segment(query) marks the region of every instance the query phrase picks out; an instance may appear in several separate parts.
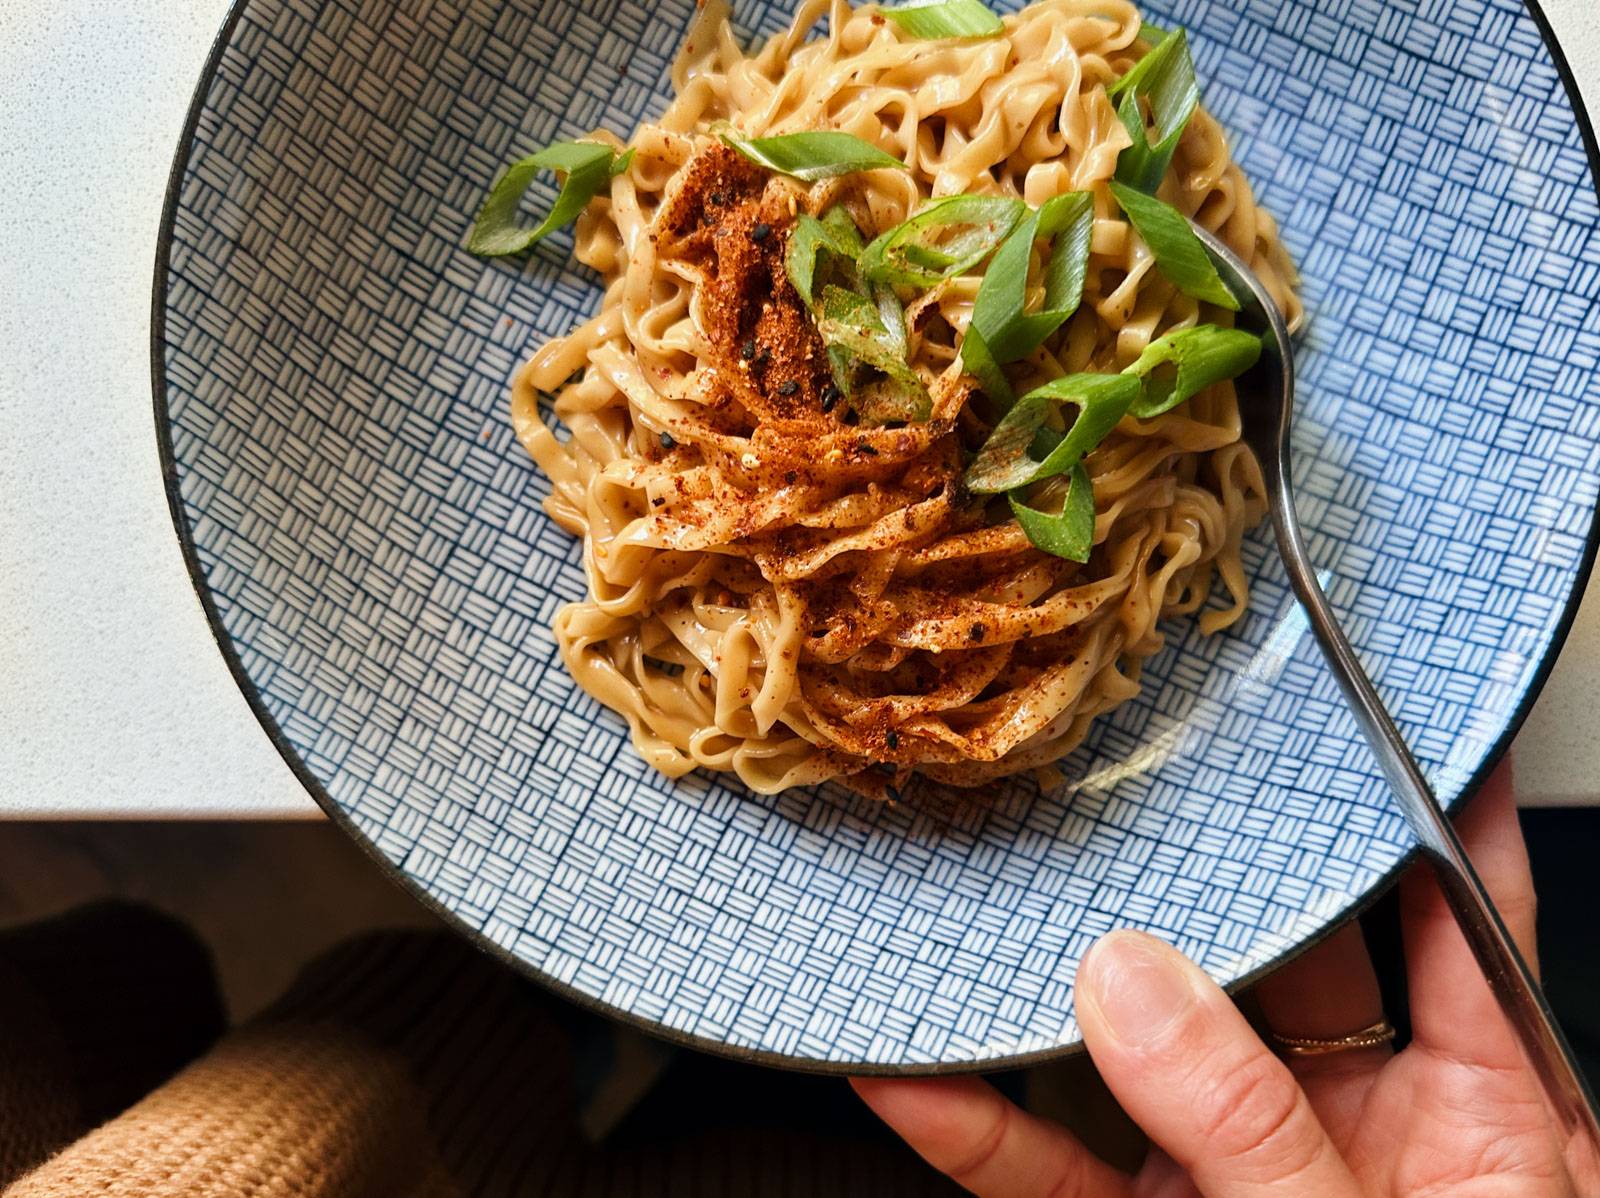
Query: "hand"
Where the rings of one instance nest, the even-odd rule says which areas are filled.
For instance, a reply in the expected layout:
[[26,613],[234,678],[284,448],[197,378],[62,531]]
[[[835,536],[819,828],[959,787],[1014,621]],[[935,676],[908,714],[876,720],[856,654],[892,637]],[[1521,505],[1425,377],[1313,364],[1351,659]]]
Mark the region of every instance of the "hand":
[[[1403,879],[1401,903],[1414,1039],[1401,1053],[1384,1046],[1279,1060],[1207,975],[1172,948],[1141,932],[1117,931],[1099,940],[1079,966],[1076,1007],[1086,1046],[1109,1089],[1154,1143],[1143,1168],[1132,1178],[1103,1163],[1061,1127],[1021,1111],[979,1078],[857,1079],[852,1083],[863,1099],[931,1164],[983,1198],[1203,1195],[1213,1198],[1284,1195],[1353,1198],[1360,1195],[1565,1195],[1574,1193],[1539,1088],[1430,875],[1421,867]],[[1256,993],[1272,1030],[1290,1037],[1334,1038],[1382,1019],[1378,986],[1357,925],[1352,924],[1261,983]],[[1460,820],[1457,829],[1521,950],[1534,960],[1534,893],[1515,813],[1509,768],[1500,768]]]

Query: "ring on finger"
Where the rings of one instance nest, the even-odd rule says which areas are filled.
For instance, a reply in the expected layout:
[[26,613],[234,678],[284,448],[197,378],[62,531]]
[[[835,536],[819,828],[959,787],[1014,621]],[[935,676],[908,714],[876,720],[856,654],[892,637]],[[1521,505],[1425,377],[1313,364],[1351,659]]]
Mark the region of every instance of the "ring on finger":
[[1394,1040],[1397,1031],[1387,1019],[1381,1018],[1366,1027],[1343,1035],[1325,1038],[1290,1037],[1269,1031],[1269,1036],[1284,1056],[1317,1056],[1380,1046]]

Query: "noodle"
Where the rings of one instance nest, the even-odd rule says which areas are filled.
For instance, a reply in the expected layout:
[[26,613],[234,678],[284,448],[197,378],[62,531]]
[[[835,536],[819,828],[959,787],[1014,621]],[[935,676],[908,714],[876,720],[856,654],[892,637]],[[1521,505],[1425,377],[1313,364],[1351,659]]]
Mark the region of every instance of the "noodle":
[[[1122,369],[1159,334],[1197,323],[1201,306],[1152,270],[1152,256],[1114,213],[1106,185],[1129,138],[1103,88],[1136,62],[1139,15],[1125,0],[1042,0],[1005,19],[1004,35],[973,42],[915,42],[870,8],[853,9],[843,0],[805,0],[790,29],[747,58],[734,41],[723,0],[704,0],[672,74],[677,100],[630,141],[636,154],[578,222],[576,255],[608,281],[599,314],[538,350],[513,378],[512,416],[518,436],[553,483],[547,513],[582,541],[588,595],[558,611],[553,630],[578,685],[627,719],[639,754],[669,777],[697,768],[729,771],[761,793],[837,778],[877,795],[915,772],[960,787],[1051,764],[1079,743],[1092,719],[1137,694],[1140,663],[1163,645],[1162,617],[1202,610],[1219,579],[1228,601],[1198,616],[1205,633],[1229,626],[1246,608],[1240,538],[1264,514],[1260,468],[1244,444],[1232,384],[1217,384],[1155,419],[1125,418],[1085,460],[1096,503],[1093,557],[1082,565],[1035,550],[1015,521],[996,522],[961,488],[962,450],[986,431],[956,357],[979,283],[971,274],[938,284],[907,311],[909,361],[930,384],[930,418],[899,427],[852,425],[818,401],[814,370],[780,351],[816,343],[780,278],[745,316],[732,315],[762,271],[759,232],[735,239],[699,231],[711,204],[743,231],[841,203],[869,237],[902,221],[931,197],[965,194],[1017,196],[1032,206],[1073,189],[1095,194],[1090,266],[1081,307],[1024,364],[1038,382],[1076,371]],[[1292,266],[1211,117],[1195,112],[1158,195],[1218,234],[1250,262],[1290,320],[1299,317]],[[819,128],[847,131],[909,164],[806,185],[747,165],[706,130],[731,120],[746,137]],[[758,320],[780,355],[769,362],[738,344],[740,321]],[[563,443],[540,418],[541,391],[572,435]],[[804,38],[825,17],[825,37]]]

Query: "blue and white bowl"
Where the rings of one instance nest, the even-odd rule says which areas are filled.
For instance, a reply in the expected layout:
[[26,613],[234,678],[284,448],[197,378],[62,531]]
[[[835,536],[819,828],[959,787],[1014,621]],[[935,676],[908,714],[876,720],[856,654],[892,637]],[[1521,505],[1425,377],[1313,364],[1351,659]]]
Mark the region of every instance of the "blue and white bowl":
[[[1168,649],[1146,665],[1143,695],[1104,719],[1064,767],[1073,784],[1045,793],[1016,782],[950,811],[877,806],[829,789],[762,799],[709,776],[666,781],[633,755],[622,723],[572,685],[546,628],[556,606],[583,591],[578,545],[540,512],[547,485],[510,433],[506,380],[529,348],[591,310],[599,288],[557,235],[524,263],[477,260],[462,248],[476,206],[505,160],[600,125],[625,134],[668,101],[668,68],[692,0],[238,0],[206,66],[174,166],[155,281],[155,409],[172,510],[186,557],[222,649],[267,733],[327,812],[464,931],[564,994],[691,1045],[802,1068],[924,1072],[1007,1065],[1072,1048],[1074,965],[1097,934],[1128,924],[1172,940],[1228,985],[1243,984],[1327,931],[1393,879],[1414,846],[1294,607],[1264,530],[1245,546],[1254,589],[1249,618],[1214,639],[1174,620]],[[1458,803],[1507,746],[1558,649],[1592,558],[1600,440],[1600,263],[1591,135],[1542,18],[1512,0],[1153,0],[1151,19],[1190,28],[1206,98],[1303,270],[1307,309],[1294,463],[1313,555],[1358,649],[1442,797]],[[737,9],[746,31],[778,29],[789,5],[748,1]]]

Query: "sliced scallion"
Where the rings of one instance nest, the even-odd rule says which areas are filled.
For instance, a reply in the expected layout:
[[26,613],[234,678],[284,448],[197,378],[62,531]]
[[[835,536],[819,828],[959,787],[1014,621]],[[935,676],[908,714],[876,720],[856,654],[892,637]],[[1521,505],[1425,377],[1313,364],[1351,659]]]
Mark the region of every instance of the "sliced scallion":
[[936,199],[912,217],[877,237],[863,252],[860,262],[863,275],[872,281],[928,288],[976,266],[1002,242],[1027,211],[1022,201],[1001,197],[959,195]]
[[803,213],[797,216],[786,251],[785,266],[789,280],[808,307],[815,305],[815,283],[821,255],[827,254],[850,275],[854,276],[854,261],[862,252],[863,244],[858,231],[842,207],[834,207],[820,220]]
[[[1151,342],[1136,361],[1124,370],[1124,376],[1142,379],[1142,390],[1130,409],[1135,418],[1146,419],[1165,413],[1215,383],[1238,376],[1256,363],[1263,347],[1258,336],[1242,331],[1205,324],[1173,331]],[[1174,367],[1170,372],[1158,369],[1164,366]]]
[[770,170],[806,181],[812,181],[876,169],[909,170],[905,163],[859,137],[839,131],[808,131],[747,139],[729,127],[718,130],[722,140],[745,157]]
[[[480,256],[502,256],[524,252],[549,234],[575,220],[610,178],[625,171],[633,156],[632,149],[618,155],[611,146],[588,142],[558,142],[511,164],[494,185],[479,212],[468,238],[467,249]],[[516,223],[522,198],[541,169],[566,174],[556,201],[543,221],[530,229]]]
[[909,3],[881,9],[882,14],[909,36],[920,39],[969,38],[991,37],[1003,31],[1003,23],[999,17],[978,0],[913,0]]
[[901,358],[906,358],[910,349],[906,329],[904,305],[892,287],[884,284],[873,284],[871,288],[873,302],[877,309],[880,321],[888,332],[890,344]]
[[[1164,176],[1179,140],[1198,103],[1198,86],[1185,32],[1180,29],[1164,35],[1130,71],[1107,88],[1108,97],[1118,102],[1117,113],[1133,143],[1119,155],[1116,178],[1129,185],[1153,193]],[[1147,103],[1156,138],[1152,143],[1143,101]]]
[[[1026,486],[1067,472],[1102,441],[1140,396],[1139,378],[1126,374],[1077,374],[1061,377],[1028,393],[1006,412],[978,452],[964,479],[969,490],[975,493],[996,493]],[[1062,403],[1077,406],[1079,412],[1064,436],[1044,427],[1049,413]]]
[[837,374],[842,367],[847,376],[856,361],[882,372],[886,384],[855,389],[843,383],[841,389],[852,395],[853,403],[862,419],[872,424],[893,420],[923,420],[928,417],[931,405],[925,386],[906,360],[903,321],[899,330],[891,330],[874,300],[833,284],[823,288],[816,324]]
[[1170,31],[1147,20],[1141,19],[1139,36],[1153,47],[1169,36]]
[[[1022,220],[1003,242],[985,272],[961,348],[964,368],[980,380],[990,397],[1004,402],[1010,399],[1008,387],[998,375],[998,365],[1023,358],[1052,333],[1079,307],[1086,270],[1093,222],[1092,196],[1084,191],[1054,197]],[[1044,273],[1044,297],[1039,311],[1025,313],[1027,275],[1033,244],[1037,237],[1055,238]]]
[[830,232],[838,243],[846,247],[851,256],[859,256],[863,248],[863,244],[860,232],[850,214],[844,207],[836,205],[825,213],[822,218],[822,223]]
[[1008,409],[1014,401],[1014,394],[1001,366],[990,350],[979,327],[970,323],[960,345],[960,355],[965,371],[977,378],[983,392],[992,400]]
[[1073,466],[1070,475],[1070,484],[1059,515],[1042,512],[1023,503],[1015,493],[1007,496],[1011,510],[1029,541],[1036,547],[1057,557],[1081,563],[1087,561],[1092,551],[1096,516],[1092,481],[1081,463]]
[[1233,311],[1239,310],[1239,303],[1221,278],[1198,237],[1194,233],[1185,217],[1169,204],[1114,180],[1109,186],[1116,200],[1152,253],[1161,272],[1173,285],[1193,297]]

